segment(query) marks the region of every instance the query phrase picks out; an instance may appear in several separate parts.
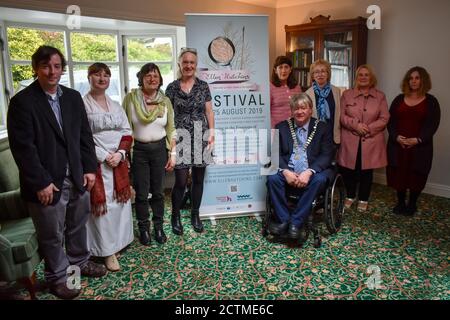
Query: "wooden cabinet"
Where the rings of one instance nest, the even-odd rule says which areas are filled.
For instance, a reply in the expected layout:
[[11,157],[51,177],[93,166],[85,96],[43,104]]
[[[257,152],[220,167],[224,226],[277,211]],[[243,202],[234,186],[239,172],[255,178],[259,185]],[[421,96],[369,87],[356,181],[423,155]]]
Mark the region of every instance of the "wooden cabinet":
[[367,39],[368,31],[367,33],[366,18],[358,17],[354,19],[340,20],[330,20],[330,16],[327,17],[320,15],[314,18],[310,18],[311,22],[303,24],[291,26],[285,25],[286,37],[286,55],[292,59],[293,65],[293,72],[303,90],[305,90],[311,86],[310,67],[311,63],[320,58],[324,59],[330,62],[332,68],[331,83],[336,86],[342,88],[348,88],[353,87],[354,81],[354,74],[358,66],[366,63]]

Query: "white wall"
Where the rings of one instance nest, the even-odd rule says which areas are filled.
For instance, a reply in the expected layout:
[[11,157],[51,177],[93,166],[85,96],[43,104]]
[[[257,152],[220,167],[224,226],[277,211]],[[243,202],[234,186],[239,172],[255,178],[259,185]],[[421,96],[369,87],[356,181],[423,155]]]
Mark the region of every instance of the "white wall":
[[[284,26],[305,23],[309,22],[309,17],[314,17],[319,14],[326,15],[331,15],[331,19],[342,19],[353,18],[357,16],[370,16],[366,12],[367,7],[372,4],[380,5],[381,11],[381,30],[369,30],[367,62],[373,66],[376,72],[380,89],[385,92],[389,102],[400,92],[400,82],[407,70],[411,67],[417,65],[425,67],[431,75],[433,86],[431,93],[437,97],[441,106],[441,124],[434,140],[434,158],[433,165],[425,192],[450,197],[450,89],[448,76],[450,75],[450,44],[448,32],[450,31],[450,0],[341,0],[339,1],[328,1],[312,4],[278,9],[276,16],[276,32],[277,54],[285,54],[285,35]],[[376,180],[384,183],[384,171],[377,171]]]

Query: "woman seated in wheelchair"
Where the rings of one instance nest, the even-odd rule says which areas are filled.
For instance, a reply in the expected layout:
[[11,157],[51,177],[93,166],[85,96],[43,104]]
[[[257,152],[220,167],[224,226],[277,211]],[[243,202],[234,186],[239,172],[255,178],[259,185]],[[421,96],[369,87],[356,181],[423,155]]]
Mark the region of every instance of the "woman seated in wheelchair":
[[[326,188],[328,182],[335,176],[332,167],[332,162],[334,155],[332,132],[328,124],[312,117],[312,110],[313,106],[311,98],[304,93],[291,96],[290,100],[291,118],[277,124],[275,128],[279,130],[279,168],[277,173],[268,177],[267,184],[269,197],[278,221],[271,220],[268,226],[270,233],[276,236],[286,236],[292,239],[299,239],[301,235],[301,230],[311,213],[313,202]],[[295,208],[291,213],[288,207],[287,193],[295,193],[298,197]]]

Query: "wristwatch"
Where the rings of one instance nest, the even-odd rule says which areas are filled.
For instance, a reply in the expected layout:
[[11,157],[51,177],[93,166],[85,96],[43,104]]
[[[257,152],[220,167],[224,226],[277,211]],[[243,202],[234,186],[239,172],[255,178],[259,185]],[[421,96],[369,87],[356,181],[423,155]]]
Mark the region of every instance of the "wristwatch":
[[117,151],[121,154],[122,158],[121,161],[124,161],[126,158],[126,152],[123,150],[119,150]]

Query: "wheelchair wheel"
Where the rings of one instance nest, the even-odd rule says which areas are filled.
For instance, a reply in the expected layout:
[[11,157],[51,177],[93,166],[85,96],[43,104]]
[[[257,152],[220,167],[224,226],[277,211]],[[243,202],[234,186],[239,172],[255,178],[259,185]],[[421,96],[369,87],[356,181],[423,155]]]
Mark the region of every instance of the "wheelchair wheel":
[[340,174],[337,174],[331,187],[327,188],[325,196],[325,210],[324,210],[326,225],[329,232],[331,234],[338,232],[341,226],[343,218],[344,209],[345,189],[342,177]]

